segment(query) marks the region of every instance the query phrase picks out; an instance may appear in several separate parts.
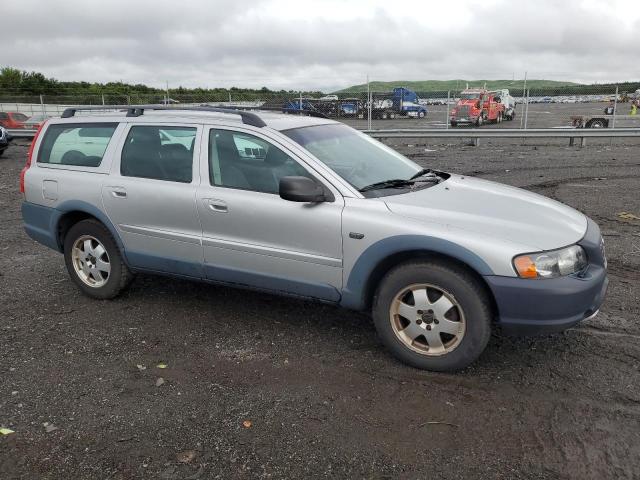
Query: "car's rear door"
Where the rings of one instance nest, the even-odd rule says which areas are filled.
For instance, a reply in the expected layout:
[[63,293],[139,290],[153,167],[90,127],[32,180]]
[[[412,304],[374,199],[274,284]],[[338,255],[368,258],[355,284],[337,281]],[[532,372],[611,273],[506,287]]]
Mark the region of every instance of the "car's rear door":
[[200,180],[199,171],[193,161],[199,157],[201,126],[193,124],[151,123],[136,123],[128,125],[108,179],[103,183],[102,198],[106,212],[122,239],[126,252],[126,257],[131,266],[149,270],[198,277],[202,277],[202,260],[201,229],[195,199],[196,188]]

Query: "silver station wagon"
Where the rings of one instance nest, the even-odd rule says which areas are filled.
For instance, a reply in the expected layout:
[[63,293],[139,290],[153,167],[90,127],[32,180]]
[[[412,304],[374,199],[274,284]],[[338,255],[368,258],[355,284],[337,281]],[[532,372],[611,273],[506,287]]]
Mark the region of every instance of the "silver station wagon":
[[35,137],[21,179],[25,230],[33,239],[62,253],[71,278],[84,294],[97,299],[111,299],[129,284],[136,272],[149,272],[304,297],[371,313],[381,340],[397,358],[415,367],[445,372],[462,368],[477,359],[486,346],[493,328],[519,334],[562,330],[596,314],[605,296],[607,280],[603,241],[597,224],[578,211],[542,196],[500,184],[424,168],[368,136],[338,122],[323,118],[205,107],[130,106],[81,113],[87,109],[68,109],[61,117],[47,121]]

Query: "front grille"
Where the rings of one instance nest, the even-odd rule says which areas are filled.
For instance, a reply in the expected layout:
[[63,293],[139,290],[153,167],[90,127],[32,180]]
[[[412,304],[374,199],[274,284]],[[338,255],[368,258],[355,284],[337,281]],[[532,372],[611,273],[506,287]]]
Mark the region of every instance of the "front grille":
[[468,105],[462,105],[458,107],[457,108],[457,113],[459,117],[468,117],[470,112],[470,109]]

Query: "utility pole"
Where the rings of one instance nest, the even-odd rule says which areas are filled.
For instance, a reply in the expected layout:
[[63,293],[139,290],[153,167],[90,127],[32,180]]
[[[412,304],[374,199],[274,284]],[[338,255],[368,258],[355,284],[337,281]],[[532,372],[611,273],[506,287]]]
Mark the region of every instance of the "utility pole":
[[[523,107],[524,109],[524,104],[526,91],[527,73],[525,70],[524,81],[522,97]],[[520,115],[520,126],[521,130],[523,126],[523,119],[524,121],[523,115]]]
[[531,91],[527,90],[526,97],[526,105],[524,119],[524,129],[527,129],[528,116],[529,104],[529,98],[530,92]]
[[446,111],[445,124],[445,128],[448,129],[449,125],[449,108],[451,93],[452,92],[448,91],[447,96]]
[[371,124],[372,102],[372,98],[370,88],[369,77],[368,73],[366,79],[367,83],[367,87],[368,115],[368,130],[371,130],[372,126]]
[[612,124],[612,128],[615,128],[615,123],[617,106],[618,96],[618,86],[616,85],[615,95],[614,100],[613,115]]

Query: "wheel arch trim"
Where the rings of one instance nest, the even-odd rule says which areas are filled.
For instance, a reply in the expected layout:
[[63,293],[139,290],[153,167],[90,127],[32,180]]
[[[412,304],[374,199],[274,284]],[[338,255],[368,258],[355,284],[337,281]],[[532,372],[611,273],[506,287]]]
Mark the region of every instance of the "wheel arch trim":
[[375,283],[395,264],[394,260],[398,259],[402,261],[425,255],[433,254],[448,257],[468,267],[480,277],[495,274],[490,266],[478,255],[461,245],[440,238],[418,235],[402,235],[387,238],[379,241],[370,246],[359,256],[350,272],[342,292],[341,305],[354,310],[363,310],[367,308],[375,290]]
[[[95,206],[87,202],[76,200],[70,200],[63,202],[54,209],[59,212],[57,218],[52,226],[57,234],[60,223],[64,217],[75,212],[84,213],[96,218],[99,221],[107,228],[115,240],[118,247],[123,254],[125,253],[124,245],[115,227],[105,213]],[[61,238],[58,238],[59,250],[62,251],[64,246]]]
[[63,252],[64,247],[60,232],[61,223],[69,215],[77,212],[93,217],[104,225],[109,230],[122,254],[126,258],[124,245],[120,236],[114,226],[105,213],[95,206],[87,202],[76,200],[68,200],[55,207],[51,207],[30,202],[24,201],[21,207],[25,231],[33,239],[59,252]]

